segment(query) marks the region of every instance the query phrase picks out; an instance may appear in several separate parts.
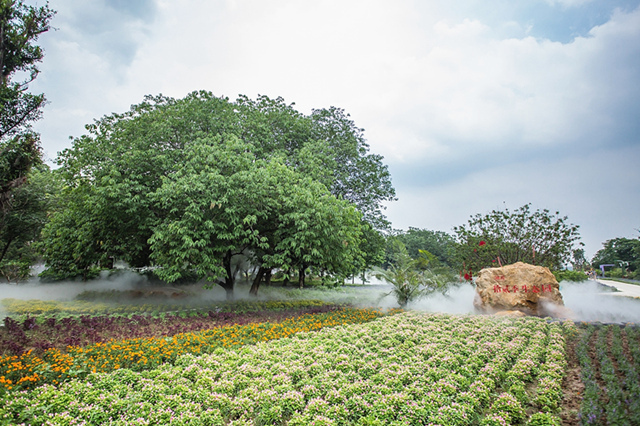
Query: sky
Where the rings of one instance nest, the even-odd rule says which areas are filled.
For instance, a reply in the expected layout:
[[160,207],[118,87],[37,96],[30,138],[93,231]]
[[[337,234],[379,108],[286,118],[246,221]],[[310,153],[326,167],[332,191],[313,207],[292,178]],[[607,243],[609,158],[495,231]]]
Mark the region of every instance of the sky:
[[550,209],[578,225],[588,259],[608,240],[616,237],[637,238],[640,233],[640,0],[302,0],[91,0],[49,0],[50,7],[58,12],[51,23],[56,29],[39,37],[45,52],[39,77],[29,86],[33,93],[45,93],[48,101],[42,119],[35,124],[49,163],[85,131],[84,126],[105,115],[124,112],[148,94],[181,98],[199,89],[235,99],[238,95],[282,97],[306,115],[314,108],[342,107],[364,132],[372,153],[381,154],[389,168],[398,199],[386,204],[386,214],[395,229],[414,227],[453,233],[453,227],[465,224],[471,216],[531,203],[532,209]]

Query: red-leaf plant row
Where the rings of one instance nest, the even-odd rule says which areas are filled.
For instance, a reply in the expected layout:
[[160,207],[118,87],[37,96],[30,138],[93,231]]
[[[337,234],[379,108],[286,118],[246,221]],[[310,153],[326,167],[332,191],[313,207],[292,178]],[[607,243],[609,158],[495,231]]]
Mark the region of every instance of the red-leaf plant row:
[[184,317],[177,314],[169,314],[159,318],[150,316],[136,315],[129,317],[107,315],[70,317],[60,319],[48,318],[41,323],[31,316],[21,322],[8,317],[4,318],[4,327],[0,327],[0,355],[19,355],[29,350],[33,350],[34,354],[39,354],[50,348],[64,349],[68,346],[84,346],[106,341],[157,336],[172,336],[176,334],[203,330],[235,324],[241,325],[254,322],[278,322],[285,319],[306,314],[322,313],[341,309],[336,305],[324,305],[326,306],[301,308],[278,311],[263,311],[239,313],[210,311]]

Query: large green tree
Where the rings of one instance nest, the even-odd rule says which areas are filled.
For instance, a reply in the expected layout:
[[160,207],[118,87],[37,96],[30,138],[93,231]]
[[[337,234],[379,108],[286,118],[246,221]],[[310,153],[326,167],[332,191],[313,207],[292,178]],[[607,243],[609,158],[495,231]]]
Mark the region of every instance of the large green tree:
[[566,216],[559,216],[559,212],[551,213],[546,209],[532,211],[529,203],[515,210],[494,210],[485,215],[478,214],[471,217],[468,223],[454,228],[457,237],[459,262],[465,269],[465,273],[476,273],[482,268],[515,263],[519,261],[548,267],[552,269],[557,269],[570,260],[575,243],[579,240],[578,225],[568,223]]
[[[188,205],[178,201],[180,194],[167,189],[172,185],[187,188],[205,185],[201,191],[204,197],[215,181],[198,182],[217,173],[229,182],[242,176],[232,172],[247,167],[247,173],[257,179],[262,168],[278,174],[280,169],[267,169],[268,164],[278,164],[296,173],[296,179],[308,179],[295,185],[314,191],[323,209],[337,202],[349,204],[371,221],[364,221],[372,226],[384,225],[381,202],[394,197],[387,169],[380,157],[370,154],[359,130],[337,109],[320,123],[312,116],[304,116],[282,100],[261,96],[256,101],[241,96],[235,103],[207,92],[195,92],[180,100],[160,96],[149,97],[126,113],[107,116],[86,127],[89,133],[74,140],[73,147],[64,151],[58,159],[67,189],[66,208],[58,212],[45,231],[44,258],[55,269],[63,265],[71,274],[74,269],[82,270],[111,258],[121,259],[133,266],[162,265],[170,272],[165,278],[173,279],[181,268],[178,261],[170,267],[168,244],[175,244],[163,239],[183,218],[172,217]],[[207,246],[216,256],[249,254],[267,269],[277,259],[284,266],[282,251],[273,252],[273,243],[268,251],[251,241],[222,251],[218,241]],[[255,207],[273,204],[271,192],[259,190],[262,184],[256,183],[250,192],[252,198],[229,198],[244,217],[260,219]],[[207,164],[206,169],[197,169],[199,155],[213,155],[206,150],[229,148],[232,140],[239,151],[233,160],[223,158]],[[289,258],[291,267],[303,270],[318,263],[316,250]],[[345,161],[370,165],[367,177],[360,179],[343,167]],[[319,129],[333,120],[342,122],[342,135]],[[264,227],[262,237],[285,238]],[[322,260],[323,265],[334,265],[344,260],[333,260],[328,254]],[[299,229],[288,240],[303,238],[304,230]],[[289,190],[290,197],[298,194],[301,200],[311,196]],[[361,191],[372,193],[370,197],[350,195]],[[190,173],[185,168],[185,164],[194,164]],[[327,147],[325,152],[316,151],[317,146]],[[242,210],[253,202],[254,209]],[[311,218],[306,223],[318,226]],[[253,246],[250,254],[244,246]],[[327,193],[320,197],[321,187]],[[69,251],[69,247],[77,247],[75,252]],[[208,266],[209,271],[221,271]],[[357,130],[356,138],[349,135]],[[249,188],[249,180],[242,184]]]
[[322,184],[301,176],[278,160],[258,160],[246,144],[232,136],[224,140],[219,136],[211,139],[198,140],[187,146],[185,162],[179,171],[163,180],[163,184],[152,196],[155,204],[166,212],[162,221],[155,229],[150,241],[153,261],[161,268],[158,272],[161,278],[171,282],[195,271],[197,278],[205,278],[221,285],[231,296],[235,281],[235,272],[232,267],[232,258],[250,252],[261,268],[302,269],[320,264],[331,273],[341,273],[356,257],[359,217],[353,206],[332,196]]
[[[49,23],[55,13],[48,6],[38,7],[25,6],[22,1],[0,0],[0,269],[4,270],[8,269],[7,262],[19,262],[24,266],[27,257],[24,247],[32,243],[40,230],[45,206],[42,185],[41,174],[47,172],[45,167],[38,172],[31,173],[31,169],[42,164],[38,135],[31,130],[31,123],[40,118],[45,99],[43,94],[33,94],[28,92],[29,83],[35,79],[39,72],[37,65],[43,58],[42,48],[35,44],[39,36],[50,29]],[[29,181],[34,181],[33,187],[28,189]],[[26,79],[20,80],[23,75]]]

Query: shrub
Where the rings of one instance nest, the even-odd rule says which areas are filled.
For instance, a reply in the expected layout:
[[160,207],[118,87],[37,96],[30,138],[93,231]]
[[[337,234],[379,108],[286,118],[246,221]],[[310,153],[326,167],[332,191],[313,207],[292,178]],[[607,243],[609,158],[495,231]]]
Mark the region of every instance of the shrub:
[[606,277],[617,278],[622,278],[623,274],[623,272],[621,268],[614,268],[608,271],[605,271],[605,275]]
[[494,413],[498,413],[502,416],[506,415],[512,423],[517,423],[521,421],[525,418],[525,412],[520,402],[512,395],[508,393],[503,393],[498,396],[496,401],[492,405],[490,410]]
[[561,426],[561,420],[557,416],[547,413],[536,413],[531,416],[526,424],[528,426]]
[[562,270],[557,270],[552,272],[558,282],[564,281],[579,282],[588,280],[588,276],[584,272],[580,271]]

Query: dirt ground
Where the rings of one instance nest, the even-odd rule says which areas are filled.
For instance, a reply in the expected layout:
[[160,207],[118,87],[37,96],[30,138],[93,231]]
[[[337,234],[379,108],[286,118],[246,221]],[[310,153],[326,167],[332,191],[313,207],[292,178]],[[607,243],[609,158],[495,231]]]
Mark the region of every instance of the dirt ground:
[[580,424],[578,415],[582,401],[582,395],[584,388],[580,375],[580,368],[575,351],[576,346],[578,342],[578,338],[573,338],[568,343],[566,352],[568,365],[566,375],[563,384],[563,393],[562,410],[560,414],[562,419],[562,424],[571,426]]

